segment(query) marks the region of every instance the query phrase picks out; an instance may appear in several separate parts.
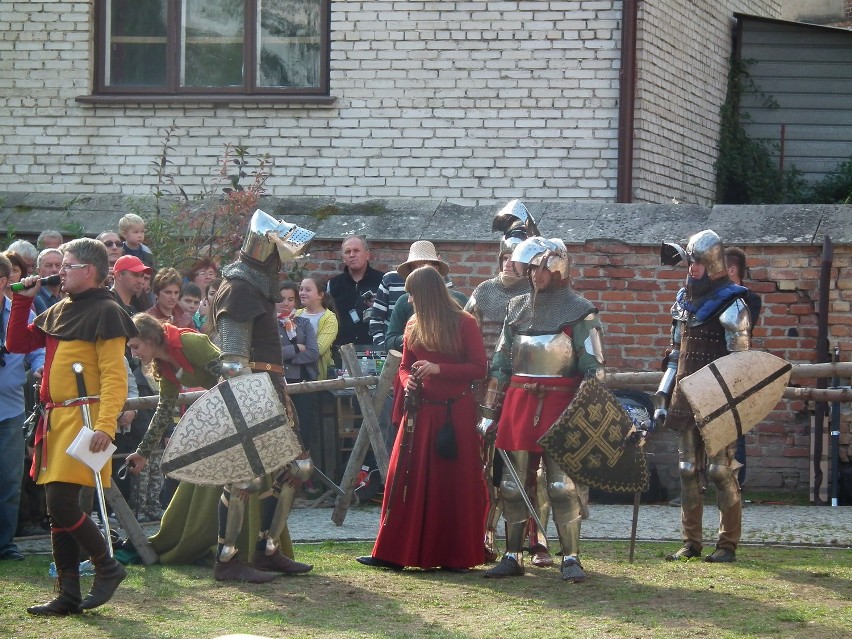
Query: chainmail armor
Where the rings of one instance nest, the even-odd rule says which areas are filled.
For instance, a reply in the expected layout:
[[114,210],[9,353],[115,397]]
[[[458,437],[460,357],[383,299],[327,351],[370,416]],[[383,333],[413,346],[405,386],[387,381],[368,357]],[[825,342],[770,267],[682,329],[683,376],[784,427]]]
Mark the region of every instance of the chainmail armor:
[[225,314],[218,318],[218,328],[221,342],[220,349],[223,355],[234,355],[246,358],[250,358],[251,354],[252,330],[252,322],[238,322],[229,315]]
[[280,262],[276,259],[271,259],[264,263],[254,262],[249,263],[241,260],[222,267],[222,277],[226,279],[240,279],[248,282],[255,286],[268,299],[274,303],[280,301],[279,282],[278,273],[280,269]]
[[508,320],[514,332],[518,334],[539,335],[557,334],[566,326],[576,323],[592,313],[596,313],[597,309],[587,300],[568,287],[554,289],[550,287],[540,291],[533,291],[513,298],[508,305]]
[[485,345],[488,358],[492,356],[501,333],[509,301],[516,296],[529,292],[530,286],[527,278],[507,278],[502,275],[498,276],[481,283],[474,291],[466,308],[478,321]]

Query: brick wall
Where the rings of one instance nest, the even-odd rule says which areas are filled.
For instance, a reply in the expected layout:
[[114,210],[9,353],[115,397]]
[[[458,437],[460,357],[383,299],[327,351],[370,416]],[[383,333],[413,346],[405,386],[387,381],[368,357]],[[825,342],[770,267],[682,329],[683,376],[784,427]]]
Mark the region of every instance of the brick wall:
[[[332,106],[205,104],[192,105],[84,104],[75,100],[90,93],[93,2],[5,2],[0,7],[0,96],[0,188],[61,194],[148,194],[154,181],[149,169],[162,143],[162,128],[174,122],[180,130],[172,160],[185,188],[199,190],[228,141],[274,156],[275,165],[267,185],[271,195],[333,197],[344,201],[396,197],[444,199],[459,204],[491,203],[516,197],[532,200],[610,200],[615,199],[621,0],[492,2],[352,1],[332,3],[331,94],[338,100]],[[773,1],[749,0],[689,4],[668,0],[642,1],[636,201],[710,200],[718,106],[722,100],[732,10],[741,9],[772,16]]]
[[772,18],[779,17],[780,8],[777,0],[721,0],[717,2],[684,2],[680,0],[639,2],[639,30],[637,48],[636,126],[634,160],[634,202],[664,202],[675,200],[685,203],[707,204],[715,199],[715,172],[713,166],[716,159],[720,120],[719,112],[726,96],[726,83],[732,49],[733,13],[740,12]]
[[[615,371],[658,371],[661,357],[669,343],[670,307],[684,277],[682,270],[659,266],[658,247],[628,246],[619,242],[590,242],[583,246],[571,245],[575,287],[598,307],[606,327],[605,352],[608,367]],[[822,247],[780,246],[767,247],[747,246],[750,272],[749,286],[763,297],[763,311],[753,339],[753,348],[765,350],[794,363],[813,363],[816,344],[816,316]],[[749,488],[791,489],[806,491],[809,485],[810,411],[804,402],[784,400],[747,438]],[[852,247],[835,247],[830,308],[830,343],[840,345],[846,362],[852,349],[852,318],[849,313],[852,294]],[[436,243],[440,256],[452,266],[450,271],[455,287],[466,294],[495,272],[495,243],[480,242],[471,244]],[[662,479],[672,494],[678,494],[676,439],[672,432],[655,433],[650,447]],[[340,270],[338,243],[314,242],[308,267],[332,275]],[[408,243],[373,243],[371,264],[386,271],[407,258]],[[844,423],[843,438],[845,448],[852,444],[848,423]],[[800,386],[814,386],[814,380],[800,380]]]

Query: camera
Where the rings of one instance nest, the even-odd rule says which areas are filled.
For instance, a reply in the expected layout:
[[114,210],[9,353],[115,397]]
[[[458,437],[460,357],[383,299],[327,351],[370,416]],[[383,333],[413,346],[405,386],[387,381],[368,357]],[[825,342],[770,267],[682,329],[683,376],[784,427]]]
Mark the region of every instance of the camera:
[[375,293],[372,291],[368,290],[361,294],[361,299],[367,304],[371,303],[374,301],[375,297]]
[[5,343],[3,343],[0,347],[0,367],[5,367],[6,365],[5,355],[9,353],[5,345]]

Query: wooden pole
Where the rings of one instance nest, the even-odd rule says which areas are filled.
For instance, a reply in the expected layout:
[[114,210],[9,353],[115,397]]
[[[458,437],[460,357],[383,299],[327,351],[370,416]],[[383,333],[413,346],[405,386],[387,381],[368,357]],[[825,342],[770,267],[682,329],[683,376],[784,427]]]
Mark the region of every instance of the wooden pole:
[[[340,484],[345,494],[337,497],[331,519],[338,526],[342,525],[351,503],[358,471],[363,463],[371,442],[367,429],[360,428]],[[401,361],[401,353],[392,349],[387,354],[373,397],[373,407],[376,412],[380,413],[393,384]],[[381,472],[383,478],[386,478],[387,466]],[[384,441],[381,445],[384,449]]]

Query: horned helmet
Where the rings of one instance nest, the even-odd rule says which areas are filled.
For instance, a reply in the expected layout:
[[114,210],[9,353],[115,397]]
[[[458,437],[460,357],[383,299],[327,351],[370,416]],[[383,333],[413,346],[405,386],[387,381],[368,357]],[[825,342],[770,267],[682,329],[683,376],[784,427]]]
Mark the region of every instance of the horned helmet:
[[675,243],[663,242],[661,248],[661,264],[672,266],[684,261],[690,264],[697,262],[704,265],[709,279],[716,279],[727,273],[724,251],[724,246],[720,237],[713,231],[708,229],[695,234],[690,237],[685,249]]

